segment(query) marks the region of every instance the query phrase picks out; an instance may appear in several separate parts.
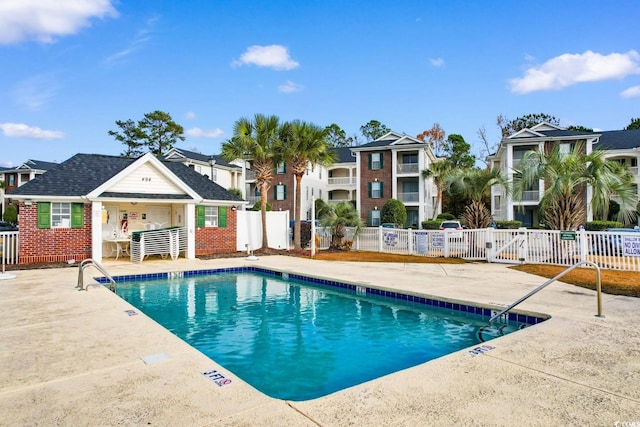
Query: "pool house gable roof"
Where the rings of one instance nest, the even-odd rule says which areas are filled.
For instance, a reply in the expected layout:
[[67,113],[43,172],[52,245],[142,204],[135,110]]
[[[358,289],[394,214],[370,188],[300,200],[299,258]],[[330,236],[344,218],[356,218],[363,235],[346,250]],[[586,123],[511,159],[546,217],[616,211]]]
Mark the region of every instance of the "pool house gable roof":
[[153,198],[158,195],[171,199],[176,198],[201,200],[199,194],[176,176],[167,166],[151,153],[146,153],[105,181],[86,195],[88,199],[92,200],[102,197],[116,197],[121,193],[126,199],[136,195]]
[[219,168],[233,170],[241,170],[240,166],[227,162],[221,155],[208,155],[175,147],[170,150],[167,153],[164,157],[165,160],[175,162],[179,162],[188,164],[191,163],[198,164],[202,166],[213,166]]

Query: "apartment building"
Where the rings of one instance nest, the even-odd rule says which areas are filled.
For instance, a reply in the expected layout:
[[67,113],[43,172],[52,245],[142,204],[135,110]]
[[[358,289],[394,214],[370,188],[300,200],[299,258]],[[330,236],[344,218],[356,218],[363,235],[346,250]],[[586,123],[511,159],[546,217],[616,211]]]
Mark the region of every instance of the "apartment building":
[[[488,158],[490,166],[499,168],[511,182],[515,169],[526,152],[534,150],[548,150],[557,145],[561,152],[570,152],[577,143],[582,144],[586,153],[590,153],[595,148],[603,150],[605,157],[628,167],[635,178],[635,191],[637,195],[640,179],[638,172],[638,163],[640,159],[640,130],[630,130],[591,132],[570,131],[558,126],[543,122],[530,128],[522,130],[501,140],[497,152]],[[515,201],[502,187],[494,186],[491,193],[491,210],[494,220],[520,220],[525,227],[537,226],[540,221],[538,214],[539,205],[544,192],[544,182],[541,180],[526,191],[521,201]],[[593,212],[588,208],[586,221],[593,221]],[[586,188],[585,196],[588,201],[591,197],[591,188]]]
[[0,217],[4,214],[7,203],[7,199],[11,199],[9,193],[24,184],[32,180],[36,177],[57,166],[57,163],[29,159],[15,168],[4,168],[0,169],[0,181],[5,182],[5,188],[0,188]]
[[399,200],[405,205],[407,212],[407,220],[404,225],[410,227],[419,227],[421,222],[431,217],[437,196],[437,191],[431,179],[423,179],[421,173],[437,160],[427,143],[416,138],[394,132],[389,133],[369,143],[351,148],[356,157],[356,207],[368,226],[378,226],[381,222],[381,209],[385,202],[391,198]]

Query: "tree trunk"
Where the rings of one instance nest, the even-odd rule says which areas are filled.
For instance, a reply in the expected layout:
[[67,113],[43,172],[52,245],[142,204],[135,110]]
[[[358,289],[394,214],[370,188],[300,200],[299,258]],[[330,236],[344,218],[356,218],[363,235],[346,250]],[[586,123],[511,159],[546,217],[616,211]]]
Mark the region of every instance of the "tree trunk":
[[[301,227],[300,223],[301,219],[301,183],[302,175],[295,174],[296,186],[295,216],[294,229],[294,250],[301,250]],[[311,219],[314,220],[314,218]]]
[[261,210],[262,232],[262,249],[268,249],[267,228],[266,208],[267,204],[267,186],[265,182],[260,186],[261,190]]

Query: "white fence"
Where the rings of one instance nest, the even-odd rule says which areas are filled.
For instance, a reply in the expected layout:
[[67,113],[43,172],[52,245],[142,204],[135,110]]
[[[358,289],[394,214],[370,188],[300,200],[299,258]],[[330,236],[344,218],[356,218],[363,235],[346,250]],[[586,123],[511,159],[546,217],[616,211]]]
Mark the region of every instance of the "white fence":
[[[262,244],[262,231],[261,212],[257,211],[239,211],[237,213],[237,224],[236,247],[237,251],[246,251],[261,248]],[[268,247],[276,249],[289,249],[289,210],[285,211],[271,211],[267,212],[267,228],[268,232],[267,236],[268,242]]]
[[3,266],[7,264],[18,264],[19,244],[19,231],[10,231],[8,232],[0,232],[0,264]]
[[[623,270],[640,271],[640,233],[630,232],[600,232],[516,229],[512,230],[481,229],[467,230],[411,230],[376,227],[368,227],[362,229],[359,235],[353,238],[353,229],[348,229],[346,239],[353,239],[353,249],[358,250],[435,257],[455,257],[467,260],[484,260],[489,262],[547,264],[570,266],[580,261],[591,261],[597,263],[601,268]],[[327,249],[331,241],[330,233],[326,231],[316,233],[321,236],[320,249]]]

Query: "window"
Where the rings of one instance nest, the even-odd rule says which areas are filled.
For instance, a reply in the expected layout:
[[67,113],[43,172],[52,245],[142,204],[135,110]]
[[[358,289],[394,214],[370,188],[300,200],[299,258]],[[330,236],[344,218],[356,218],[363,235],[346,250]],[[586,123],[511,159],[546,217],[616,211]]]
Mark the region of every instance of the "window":
[[217,181],[217,169],[213,168],[211,170],[211,180],[213,181]]
[[381,182],[370,182],[369,185],[369,197],[372,198],[382,198],[383,196],[383,183]]
[[418,162],[418,157],[417,153],[412,153],[414,154],[403,154],[402,157],[402,163],[405,164],[417,164]]
[[309,186],[305,187],[306,196],[305,200],[308,201],[309,199],[309,187],[307,187]]
[[369,169],[372,170],[377,170],[382,169],[383,165],[383,153],[370,153],[369,156]]
[[82,203],[63,203],[57,202],[53,203],[45,202],[38,202],[37,207],[37,225],[39,229],[58,228],[83,228],[84,206]]
[[319,170],[319,179],[322,179],[322,169],[324,168],[320,167]]
[[276,170],[276,174],[285,174],[286,172],[286,163],[282,162],[281,162],[277,165]]
[[321,200],[322,198],[322,189],[319,189],[319,196],[318,196]]
[[275,194],[274,196],[275,200],[286,200],[286,185],[280,184],[275,186]]
[[196,207],[197,227],[218,227],[222,228],[227,226],[227,206],[203,206],[201,205]]
[[216,206],[205,206],[205,225],[206,227],[211,226],[217,226],[218,224],[218,207]]
[[70,227],[71,219],[71,207],[69,203],[51,203],[51,228],[64,227]]
[[15,182],[16,175],[14,174],[9,174],[8,177],[8,186],[14,186],[16,185]]
[[370,210],[369,213],[369,225],[375,227],[380,226],[381,222],[381,211],[379,210]]

